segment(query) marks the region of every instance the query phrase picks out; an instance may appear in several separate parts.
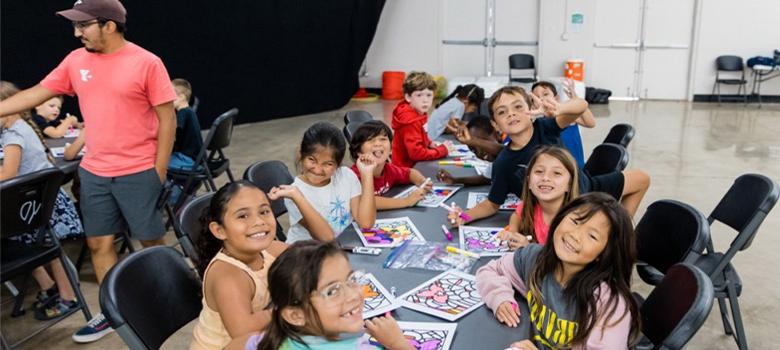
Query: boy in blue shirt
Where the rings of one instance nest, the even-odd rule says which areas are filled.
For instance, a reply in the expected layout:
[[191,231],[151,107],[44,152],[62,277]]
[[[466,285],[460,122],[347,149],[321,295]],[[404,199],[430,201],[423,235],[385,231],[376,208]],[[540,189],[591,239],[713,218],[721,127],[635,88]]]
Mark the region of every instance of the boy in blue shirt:
[[182,169],[189,170],[193,165],[202,147],[203,143],[201,135],[201,130],[197,115],[190,107],[189,103],[192,93],[191,83],[184,79],[179,78],[171,80],[177,96],[174,102],[177,122],[175,140],[173,147],[173,152],[169,164],[169,169]]

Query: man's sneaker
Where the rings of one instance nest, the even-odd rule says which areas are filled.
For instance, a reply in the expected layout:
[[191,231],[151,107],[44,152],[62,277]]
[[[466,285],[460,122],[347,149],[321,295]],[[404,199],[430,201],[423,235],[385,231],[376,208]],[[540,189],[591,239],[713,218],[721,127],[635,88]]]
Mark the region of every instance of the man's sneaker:
[[75,333],[72,337],[73,341],[77,343],[88,343],[93,342],[114,331],[110,326],[107,320],[103,314],[99,312],[93,319],[88,322],[88,324]]

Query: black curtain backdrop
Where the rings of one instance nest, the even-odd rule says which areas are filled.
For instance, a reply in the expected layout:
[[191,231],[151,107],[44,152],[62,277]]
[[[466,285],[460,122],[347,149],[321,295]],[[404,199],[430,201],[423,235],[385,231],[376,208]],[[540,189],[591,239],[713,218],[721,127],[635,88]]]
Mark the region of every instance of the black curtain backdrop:
[[[233,107],[240,108],[238,123],[251,122],[336,109],[346,104],[358,87],[358,71],[373,38],[385,0],[234,0],[216,1],[194,0],[171,0],[155,1],[123,0],[128,13],[126,38],[159,56],[165,64],[171,78],[184,78],[192,82],[194,93],[201,101],[198,113],[203,128],[208,128],[217,115]],[[81,46],[67,20],[54,15],[55,11],[72,8],[73,0],[2,0],[0,11],[0,77],[25,88],[36,84],[47,74],[72,50]],[[78,112],[77,105],[72,99],[66,99],[65,111]]]

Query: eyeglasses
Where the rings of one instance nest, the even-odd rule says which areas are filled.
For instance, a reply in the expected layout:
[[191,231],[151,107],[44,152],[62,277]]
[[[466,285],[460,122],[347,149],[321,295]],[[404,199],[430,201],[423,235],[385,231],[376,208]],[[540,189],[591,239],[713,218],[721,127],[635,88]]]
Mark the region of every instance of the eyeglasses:
[[344,300],[347,295],[347,289],[351,289],[356,290],[362,287],[366,282],[366,273],[360,269],[352,272],[346,281],[341,281],[332,283],[323,288],[323,290],[318,290],[314,292],[318,294],[324,299],[326,303],[336,303],[344,301]]
[[82,31],[86,28],[94,24],[99,23],[99,20],[89,20],[91,21],[73,22],[72,21],[73,28]]

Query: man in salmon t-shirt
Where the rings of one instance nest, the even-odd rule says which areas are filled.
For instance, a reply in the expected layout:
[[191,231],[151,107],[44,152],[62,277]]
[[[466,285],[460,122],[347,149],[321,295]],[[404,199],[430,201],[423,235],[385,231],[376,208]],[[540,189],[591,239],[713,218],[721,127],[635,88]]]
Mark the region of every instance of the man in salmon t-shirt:
[[[165,67],[160,58],[124,38],[126,10],[118,0],[77,0],[71,9],[56,13],[72,22],[75,37],[85,46],[73,51],[37,85],[0,102],[0,115],[11,115],[31,108],[59,94],[77,95],[85,127],[86,153],[80,164],[82,218],[98,283],[101,283],[106,273],[118,260],[113,245],[114,235],[124,229],[125,221],[132,237],[139,240],[144,247],[163,244],[164,226],[161,213],[156,204],[165,177],[174,139],[176,123],[173,102],[176,96]],[[80,343],[95,341],[112,331],[104,316],[99,314],[73,336],[73,340]]]

